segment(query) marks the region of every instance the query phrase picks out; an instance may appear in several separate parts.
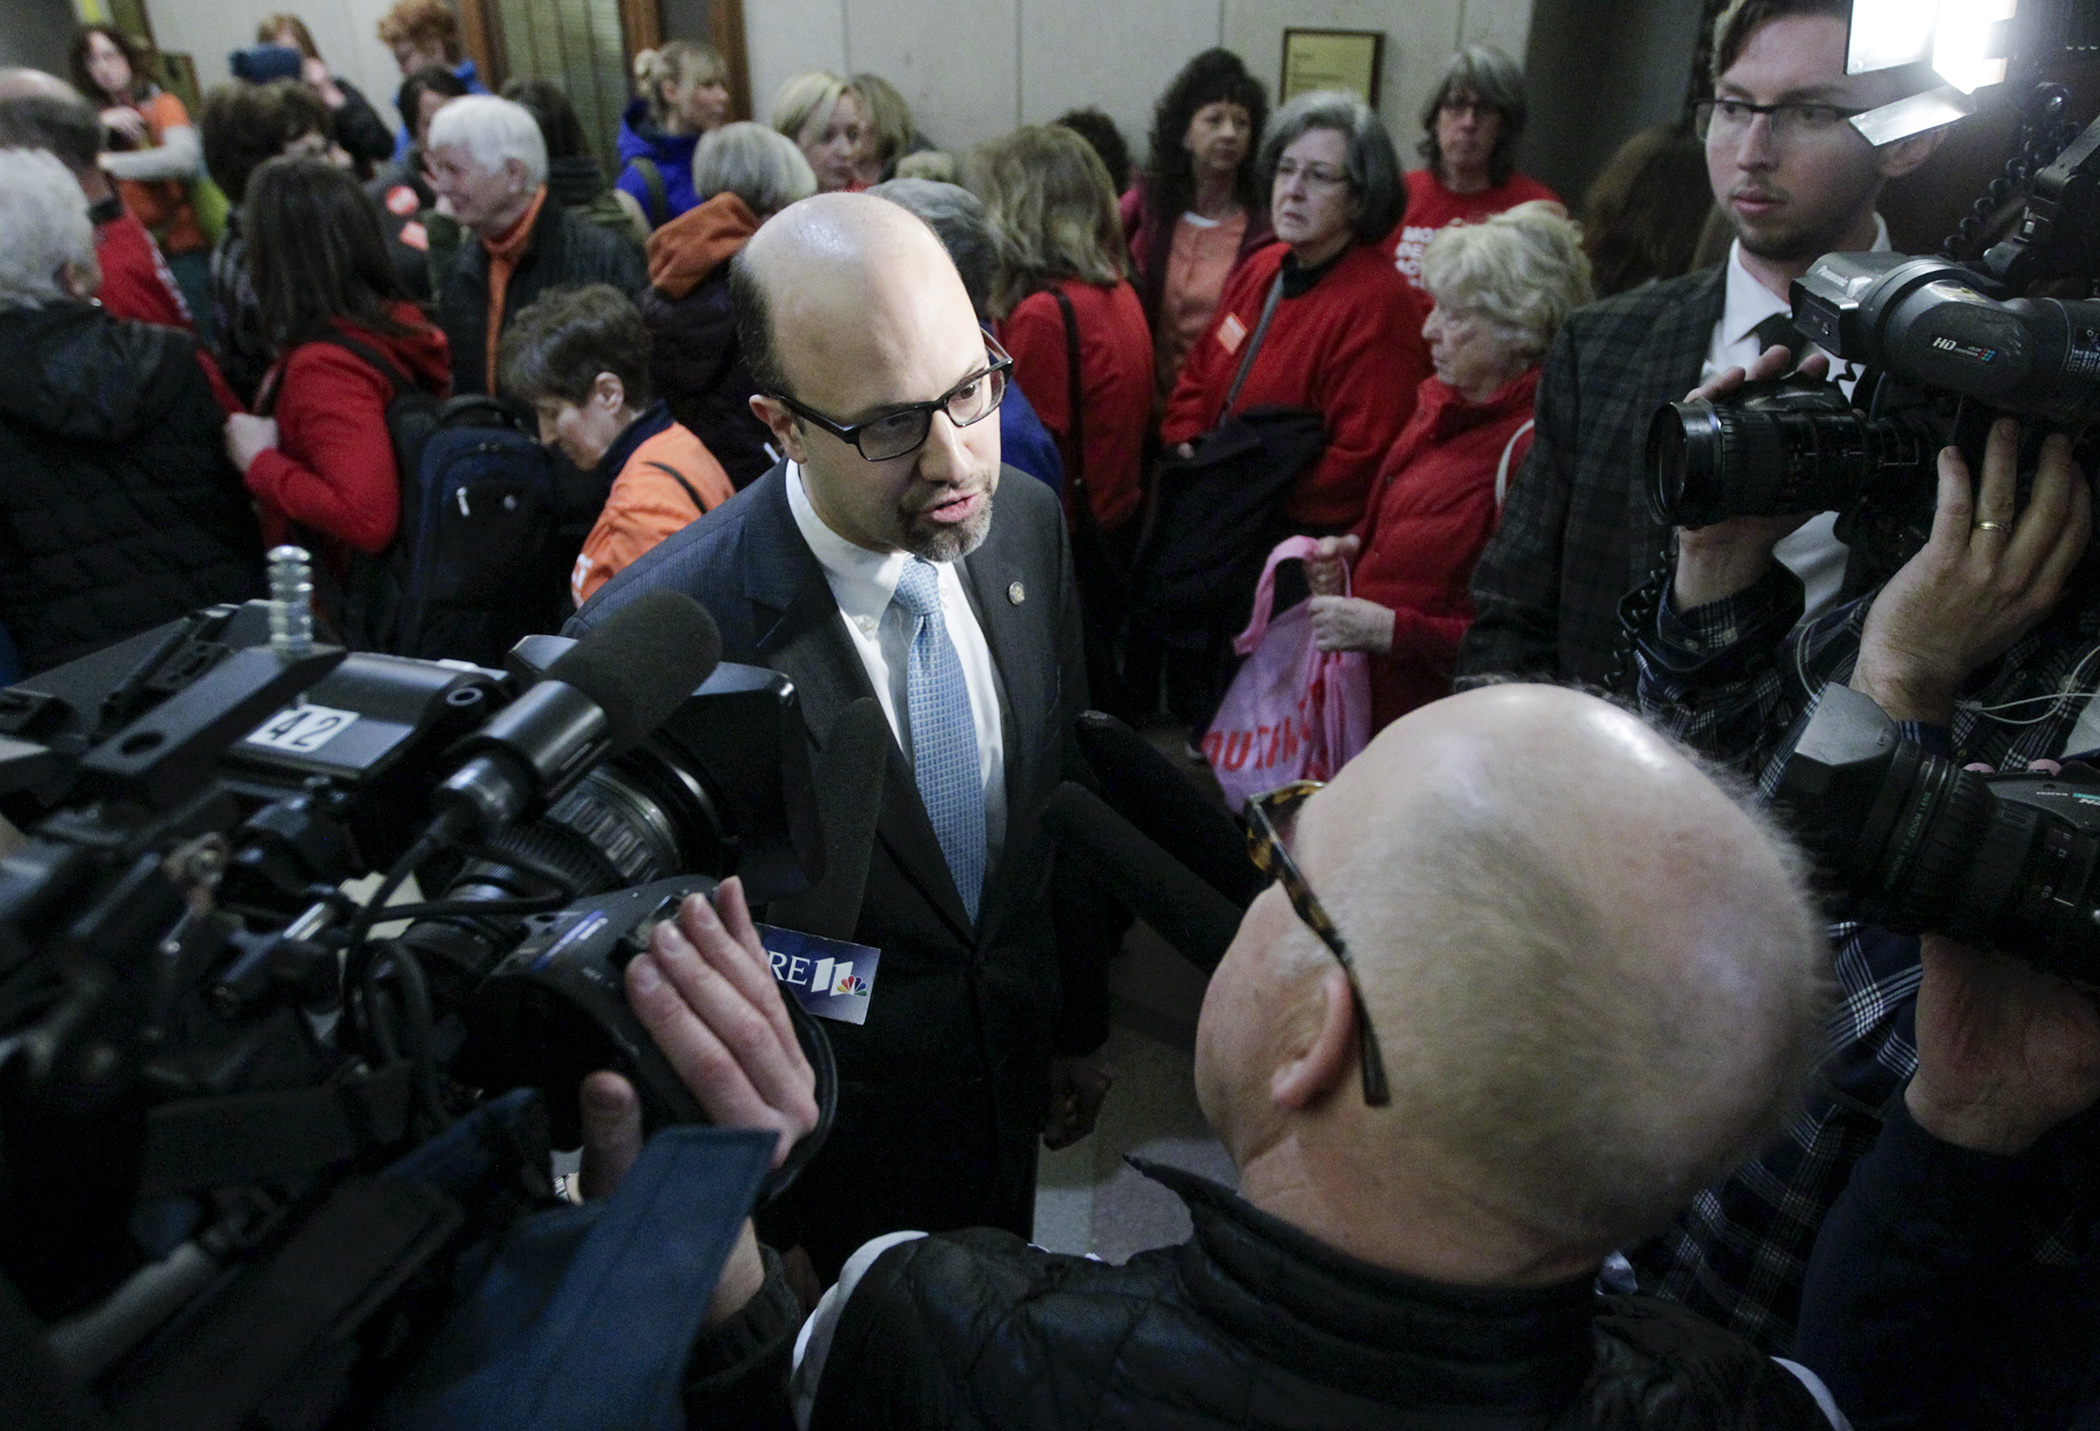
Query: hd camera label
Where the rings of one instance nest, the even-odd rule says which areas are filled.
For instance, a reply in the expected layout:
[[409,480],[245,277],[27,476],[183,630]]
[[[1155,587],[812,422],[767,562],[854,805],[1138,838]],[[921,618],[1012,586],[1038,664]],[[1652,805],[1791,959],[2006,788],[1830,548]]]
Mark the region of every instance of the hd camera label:
[[866,1020],[881,951],[845,941],[834,940],[760,923],[756,926],[775,978],[811,1015],[858,1025]]
[[246,737],[246,743],[302,755],[313,754],[360,719],[358,712],[313,705],[298,705],[278,712]]

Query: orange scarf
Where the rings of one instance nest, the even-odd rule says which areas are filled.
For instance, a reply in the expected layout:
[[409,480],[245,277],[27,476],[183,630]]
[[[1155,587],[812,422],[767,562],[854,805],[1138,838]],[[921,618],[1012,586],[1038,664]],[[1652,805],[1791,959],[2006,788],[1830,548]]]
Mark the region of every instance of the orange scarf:
[[508,283],[529,242],[535,223],[547,194],[546,186],[541,184],[521,217],[499,239],[481,239],[489,257],[489,293],[486,336],[486,391],[492,395],[497,394],[497,354]]

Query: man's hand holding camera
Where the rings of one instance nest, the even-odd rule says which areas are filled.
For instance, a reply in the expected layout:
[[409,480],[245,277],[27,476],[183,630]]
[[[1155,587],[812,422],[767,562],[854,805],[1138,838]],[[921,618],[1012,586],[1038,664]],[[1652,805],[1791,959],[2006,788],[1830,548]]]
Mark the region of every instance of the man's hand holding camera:
[[[627,965],[626,994],[640,1021],[713,1123],[719,1126],[770,1129],[780,1134],[772,1164],[777,1168],[819,1121],[814,1074],[791,1024],[737,878],[720,884],[714,906],[698,895],[686,899],[675,922],[666,921],[652,933],[648,950]],[[583,1187],[588,1197],[608,1196],[641,1154],[643,1142],[638,1099],[630,1083],[614,1073],[600,1072],[586,1080],[581,1094],[584,1135]],[[710,1325],[732,1315],[759,1290],[764,1274],[749,1219],[725,1269],[708,1315]]]
[[1967,464],[1954,447],[1940,452],[1938,500],[1930,539],[1886,584],[1867,615],[1857,666],[1849,683],[1898,720],[1951,722],[1954,696],[1970,674],[2001,654],[2052,610],[2086,547],[2091,529],[2091,494],[2061,433],[2045,439],[2029,503],[2015,512],[2019,425],[2010,418],[1994,423],[1987,443],[1982,482],[1973,489]]

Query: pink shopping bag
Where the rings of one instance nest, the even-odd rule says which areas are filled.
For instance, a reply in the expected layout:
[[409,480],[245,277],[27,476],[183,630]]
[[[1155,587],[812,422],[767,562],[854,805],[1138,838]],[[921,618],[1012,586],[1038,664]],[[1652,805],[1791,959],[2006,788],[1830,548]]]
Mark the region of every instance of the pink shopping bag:
[[1316,538],[1301,536],[1285,539],[1270,553],[1255,595],[1252,619],[1235,640],[1235,650],[1245,657],[1201,746],[1234,812],[1239,811],[1248,797],[1297,780],[1327,780],[1370,741],[1372,717],[1368,656],[1360,652],[1321,652],[1313,641],[1307,604],[1302,602],[1270,620],[1276,566],[1287,560],[1304,560],[1315,548]]

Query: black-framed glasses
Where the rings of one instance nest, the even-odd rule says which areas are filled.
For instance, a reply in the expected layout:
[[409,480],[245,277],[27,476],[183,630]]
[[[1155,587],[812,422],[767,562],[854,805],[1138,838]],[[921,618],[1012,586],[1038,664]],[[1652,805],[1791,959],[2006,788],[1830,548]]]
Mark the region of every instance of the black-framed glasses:
[[1757,115],[1766,115],[1775,141],[1822,139],[1840,132],[1850,119],[1867,111],[1825,103],[1783,102],[1764,106],[1737,99],[1708,99],[1694,107],[1694,131],[1703,142],[1714,133],[1726,138],[1738,138],[1747,131]]
[[901,406],[862,422],[846,426],[782,393],[771,394],[788,409],[841,440],[852,444],[865,460],[880,461],[904,456],[920,448],[929,436],[933,414],[944,411],[957,428],[968,426],[992,414],[1003,400],[1013,360],[990,335],[986,335],[988,365],[965,379],[938,399]]
[[1352,958],[1334,922],[1309,888],[1284,843],[1280,831],[1306,799],[1322,787],[1323,782],[1299,781],[1248,799],[1247,804],[1249,854],[1258,868],[1280,882],[1296,914],[1337,958],[1346,975],[1354,1003],[1355,1021],[1361,1048],[1363,1095],[1368,1106],[1381,1107],[1390,1103],[1390,1092],[1379,1046],[1368,1016],[1367,1005]]

